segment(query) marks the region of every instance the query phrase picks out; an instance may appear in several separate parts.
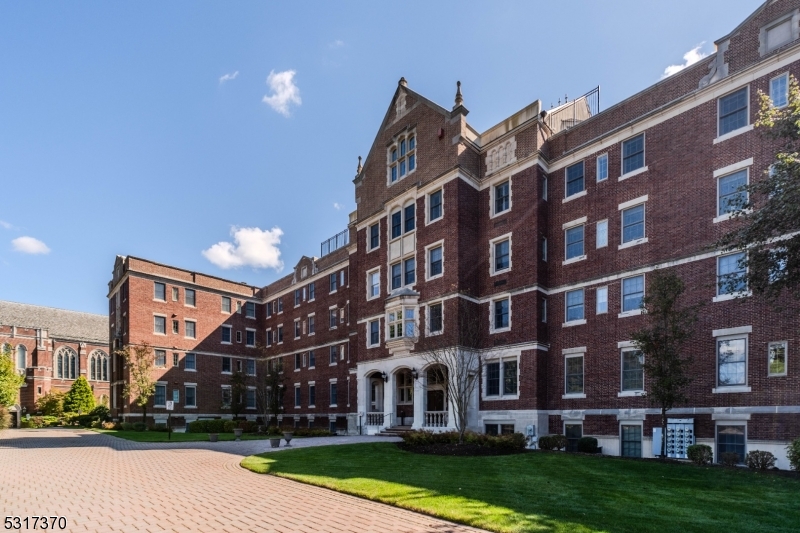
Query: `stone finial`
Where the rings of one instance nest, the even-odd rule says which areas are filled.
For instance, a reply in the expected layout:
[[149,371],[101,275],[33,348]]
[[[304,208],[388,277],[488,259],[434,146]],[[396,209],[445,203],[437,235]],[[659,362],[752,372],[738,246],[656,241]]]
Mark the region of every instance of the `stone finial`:
[[359,174],[361,173],[363,168],[362,165],[361,160],[362,162],[362,157],[360,156],[358,156],[357,175],[361,175]]
[[456,109],[458,107],[463,105],[463,97],[461,91],[461,82],[457,80],[457,91],[455,97],[455,104],[453,109]]
[[407,87],[407,82],[405,78],[403,77],[401,77],[398,83],[400,86]]

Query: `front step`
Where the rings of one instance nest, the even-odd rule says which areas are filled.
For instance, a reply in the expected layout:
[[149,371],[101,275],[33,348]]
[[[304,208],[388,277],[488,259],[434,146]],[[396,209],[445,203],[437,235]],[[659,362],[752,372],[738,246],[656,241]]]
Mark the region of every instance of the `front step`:
[[411,426],[393,426],[395,427],[387,428],[383,429],[377,436],[382,436],[386,437],[390,436],[395,437],[400,437],[404,434],[411,431]]

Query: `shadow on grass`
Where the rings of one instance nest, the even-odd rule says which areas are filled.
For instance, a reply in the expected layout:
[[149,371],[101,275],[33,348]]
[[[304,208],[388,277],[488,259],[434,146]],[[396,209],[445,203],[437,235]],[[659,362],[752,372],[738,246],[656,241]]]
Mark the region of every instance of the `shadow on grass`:
[[748,471],[686,465],[540,452],[495,457],[448,457],[414,454],[400,450],[393,444],[371,443],[329,447],[299,449],[248,457],[241,465],[256,472],[273,474],[422,512],[446,519],[500,532],[651,532],[784,532],[797,531],[800,520],[800,507],[797,503],[800,480]]

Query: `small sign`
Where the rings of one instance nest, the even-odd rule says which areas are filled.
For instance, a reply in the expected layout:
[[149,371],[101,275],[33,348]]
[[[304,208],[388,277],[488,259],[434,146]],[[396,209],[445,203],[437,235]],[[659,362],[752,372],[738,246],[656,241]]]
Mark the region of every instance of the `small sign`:
[[166,401],[166,410],[171,411],[174,409],[174,402],[172,401]]

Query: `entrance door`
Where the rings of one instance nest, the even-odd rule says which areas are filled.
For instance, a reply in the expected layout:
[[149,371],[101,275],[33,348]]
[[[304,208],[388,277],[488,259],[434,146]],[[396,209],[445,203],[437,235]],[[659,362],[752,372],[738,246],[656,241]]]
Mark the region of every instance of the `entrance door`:
[[383,387],[382,380],[372,379],[370,382],[370,412],[383,412]]

